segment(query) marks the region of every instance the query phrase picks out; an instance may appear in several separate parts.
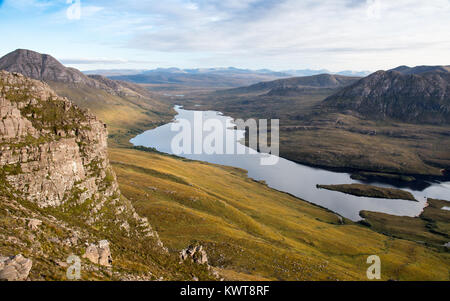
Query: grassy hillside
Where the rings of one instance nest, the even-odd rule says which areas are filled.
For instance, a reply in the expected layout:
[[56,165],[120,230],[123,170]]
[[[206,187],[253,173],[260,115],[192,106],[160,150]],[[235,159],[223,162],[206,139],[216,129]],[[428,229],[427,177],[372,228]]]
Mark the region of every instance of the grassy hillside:
[[227,279],[238,280],[328,280],[332,279],[349,280],[366,280],[367,257],[372,254],[381,256],[382,266],[382,279],[413,280],[449,280],[449,254],[412,242],[382,235],[346,220],[341,224],[339,217],[332,213],[286,194],[270,189],[263,184],[249,179],[244,170],[182,159],[156,153],[113,147],[110,151],[111,160],[118,177],[121,191],[133,204],[138,212],[149,219],[150,224],[158,231],[163,242],[172,251],[178,250],[195,241],[204,245],[209,255],[211,264],[219,268],[220,274]]
[[428,205],[419,217],[393,216],[377,212],[362,211],[361,216],[365,218],[366,224],[376,231],[411,240],[425,242],[436,247],[441,247],[450,241],[450,211],[441,208],[446,207],[450,207],[450,202],[444,200],[428,199]]

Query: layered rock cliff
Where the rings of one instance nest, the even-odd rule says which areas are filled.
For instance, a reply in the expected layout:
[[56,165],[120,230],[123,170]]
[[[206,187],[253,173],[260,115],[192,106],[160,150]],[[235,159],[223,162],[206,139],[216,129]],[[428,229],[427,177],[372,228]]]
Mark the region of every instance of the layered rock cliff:
[[71,199],[74,193],[78,193],[77,202],[82,203],[88,199],[98,200],[102,198],[118,197],[119,193],[114,174],[109,164],[107,156],[107,133],[106,126],[89,113],[78,108],[66,99],[58,97],[47,85],[26,78],[19,74],[13,74],[2,71],[0,75],[0,83],[2,87],[0,98],[0,162],[3,168],[5,183],[11,187],[11,191],[15,191],[28,200],[35,202],[39,207],[58,206]]

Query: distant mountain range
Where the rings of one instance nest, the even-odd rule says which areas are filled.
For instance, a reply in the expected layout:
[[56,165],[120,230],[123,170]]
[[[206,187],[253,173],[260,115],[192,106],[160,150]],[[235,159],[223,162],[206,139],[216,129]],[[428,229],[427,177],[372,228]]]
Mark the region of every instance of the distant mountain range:
[[348,70],[336,72],[332,72],[326,69],[315,70],[309,69],[304,69],[300,70],[286,70],[281,72],[289,74],[295,76],[310,76],[322,74],[330,74],[348,76],[360,77],[364,77],[370,74],[372,72],[370,71],[356,71]]
[[159,68],[151,70],[99,70],[85,71],[84,74],[97,74],[105,76],[115,80],[120,80],[143,84],[151,84],[162,85],[166,84],[196,87],[229,88],[235,88],[254,84],[265,81],[270,81],[282,78],[317,75],[326,73],[331,74],[350,76],[365,76],[371,72],[365,71],[345,71],[334,73],[327,70],[312,70],[308,69],[302,70],[273,71],[268,69],[251,70],[230,67],[226,68],[203,68],[191,69],[169,68]]
[[[215,68],[193,69],[165,68],[160,68],[152,70],[143,71],[136,74],[113,75],[108,77],[115,80],[120,80],[142,84],[165,85],[174,85],[199,88],[230,88],[248,85],[263,81],[267,81],[291,76],[285,73],[275,72],[268,70],[259,70],[255,71],[230,67],[231,68]],[[105,74],[109,71],[103,71]]]

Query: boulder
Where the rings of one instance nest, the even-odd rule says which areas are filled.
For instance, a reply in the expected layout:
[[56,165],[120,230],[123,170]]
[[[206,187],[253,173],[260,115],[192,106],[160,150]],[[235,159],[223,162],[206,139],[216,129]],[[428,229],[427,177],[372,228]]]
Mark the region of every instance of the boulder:
[[112,265],[112,258],[110,250],[109,243],[107,240],[103,240],[98,242],[98,244],[92,244],[88,246],[85,253],[82,257],[87,259],[93,263],[103,266],[108,266],[108,267]]
[[42,221],[37,219],[30,219],[28,222],[28,227],[33,231],[39,230],[38,229],[38,228],[42,223]]
[[180,257],[182,261],[184,261],[190,258],[194,263],[203,264],[209,265],[208,264],[208,259],[206,251],[202,248],[204,247],[200,245],[192,245],[187,248],[182,250],[180,253]]
[[23,281],[27,279],[30,271],[32,267],[32,260],[25,258],[21,254],[11,257],[0,257],[0,280],[15,281]]

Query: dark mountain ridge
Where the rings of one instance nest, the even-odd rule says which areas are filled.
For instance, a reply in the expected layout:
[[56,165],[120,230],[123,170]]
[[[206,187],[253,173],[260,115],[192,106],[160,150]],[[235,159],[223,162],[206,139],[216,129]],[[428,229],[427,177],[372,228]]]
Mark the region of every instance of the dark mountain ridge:
[[[437,124],[450,123],[450,73],[441,70],[436,71],[437,67],[429,68],[410,68],[398,67],[402,72],[393,70],[387,71],[379,71],[345,88],[324,100],[322,105],[323,109],[351,110],[371,119],[392,119],[412,123],[426,123]],[[426,69],[431,71],[423,71]]]

